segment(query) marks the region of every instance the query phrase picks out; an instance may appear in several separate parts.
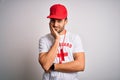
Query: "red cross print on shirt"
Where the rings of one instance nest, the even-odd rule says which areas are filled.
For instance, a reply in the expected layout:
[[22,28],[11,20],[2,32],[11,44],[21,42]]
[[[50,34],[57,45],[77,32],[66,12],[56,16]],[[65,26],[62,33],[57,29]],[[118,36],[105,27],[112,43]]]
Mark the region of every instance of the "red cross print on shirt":
[[60,53],[57,54],[57,58],[58,56],[60,61],[59,62],[61,65],[62,61],[65,61],[64,57],[69,55],[68,54],[68,53],[63,51],[63,49],[60,49]]

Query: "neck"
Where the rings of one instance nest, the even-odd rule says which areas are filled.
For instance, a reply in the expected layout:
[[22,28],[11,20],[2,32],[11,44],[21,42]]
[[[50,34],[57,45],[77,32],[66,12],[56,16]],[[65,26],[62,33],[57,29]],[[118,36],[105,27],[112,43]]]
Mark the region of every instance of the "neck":
[[59,34],[61,35],[65,35],[66,34],[66,30],[65,29]]

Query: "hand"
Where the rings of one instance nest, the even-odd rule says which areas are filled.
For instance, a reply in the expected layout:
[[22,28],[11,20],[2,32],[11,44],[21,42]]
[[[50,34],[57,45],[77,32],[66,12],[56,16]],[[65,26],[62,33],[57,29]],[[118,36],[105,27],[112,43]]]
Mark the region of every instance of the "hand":
[[58,32],[51,26],[50,25],[50,30],[52,35],[53,35],[56,40],[59,40],[60,38],[60,36]]

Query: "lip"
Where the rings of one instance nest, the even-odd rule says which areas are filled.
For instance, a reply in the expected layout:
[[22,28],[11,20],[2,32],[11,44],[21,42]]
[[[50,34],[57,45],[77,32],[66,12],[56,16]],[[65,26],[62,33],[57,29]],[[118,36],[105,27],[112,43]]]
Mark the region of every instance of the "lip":
[[60,29],[57,27],[55,28],[53,29]]
[[59,29],[54,29],[57,31]]

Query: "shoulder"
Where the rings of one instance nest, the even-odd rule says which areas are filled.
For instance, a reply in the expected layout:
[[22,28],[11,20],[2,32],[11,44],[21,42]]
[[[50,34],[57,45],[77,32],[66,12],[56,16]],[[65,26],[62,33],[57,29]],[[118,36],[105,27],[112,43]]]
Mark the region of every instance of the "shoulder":
[[41,39],[38,40],[49,40],[53,39],[53,37],[50,33],[48,34],[47,34],[39,38]]
[[49,45],[47,44],[52,44],[54,42],[54,38],[51,34],[47,34],[43,36],[39,39],[39,44],[43,43]]

